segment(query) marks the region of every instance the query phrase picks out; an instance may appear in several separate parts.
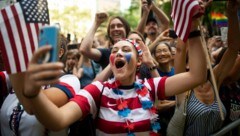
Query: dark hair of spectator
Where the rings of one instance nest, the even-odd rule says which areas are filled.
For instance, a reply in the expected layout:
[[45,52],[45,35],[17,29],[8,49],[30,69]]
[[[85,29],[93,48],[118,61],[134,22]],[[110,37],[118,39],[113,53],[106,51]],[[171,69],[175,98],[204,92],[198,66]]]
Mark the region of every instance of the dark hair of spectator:
[[64,56],[66,52],[67,38],[62,34],[60,34],[59,38],[58,47],[59,49],[63,49],[64,52],[63,55],[58,59],[62,62],[64,62],[63,58],[64,60]]
[[74,55],[74,57],[77,57],[75,58],[80,59],[80,55],[81,56],[79,52],[76,50],[69,50],[68,52],[67,50],[66,57],[70,55]]
[[172,52],[171,45],[170,47],[169,43],[165,42],[159,42],[159,44],[157,44],[154,48],[154,54],[156,52],[156,48],[161,44],[163,44],[167,46],[170,52]]
[[73,44],[68,44],[67,49],[67,50],[78,49],[80,44],[81,43],[75,43]]
[[136,34],[140,36],[141,40],[145,43],[145,39],[143,35],[138,31],[130,31],[128,35],[127,36],[127,37],[132,34]]

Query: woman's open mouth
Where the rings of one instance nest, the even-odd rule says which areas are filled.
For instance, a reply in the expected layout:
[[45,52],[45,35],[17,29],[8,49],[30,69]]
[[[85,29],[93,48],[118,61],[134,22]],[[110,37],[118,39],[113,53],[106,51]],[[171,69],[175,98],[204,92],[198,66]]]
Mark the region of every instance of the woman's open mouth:
[[119,60],[115,61],[115,66],[117,69],[121,69],[125,64],[126,62],[122,60]]

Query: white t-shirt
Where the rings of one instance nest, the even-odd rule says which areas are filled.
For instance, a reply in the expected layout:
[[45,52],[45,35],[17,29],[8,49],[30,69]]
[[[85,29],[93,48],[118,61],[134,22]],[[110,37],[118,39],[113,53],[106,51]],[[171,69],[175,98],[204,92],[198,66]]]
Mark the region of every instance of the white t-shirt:
[[[19,135],[24,136],[41,136],[45,135],[54,136],[67,136],[68,134],[68,129],[65,129],[61,131],[57,132],[53,132],[48,130],[38,121],[34,115],[30,115],[25,112],[23,108],[20,104],[14,92],[13,94],[9,94],[5,100],[2,106],[0,114],[1,126],[1,130],[2,136],[7,136],[14,135],[14,131],[13,130],[17,131]],[[78,78],[72,75],[65,75],[60,78],[60,83],[55,86],[59,88],[66,93],[67,96],[71,98],[74,94],[80,91],[80,86]]]

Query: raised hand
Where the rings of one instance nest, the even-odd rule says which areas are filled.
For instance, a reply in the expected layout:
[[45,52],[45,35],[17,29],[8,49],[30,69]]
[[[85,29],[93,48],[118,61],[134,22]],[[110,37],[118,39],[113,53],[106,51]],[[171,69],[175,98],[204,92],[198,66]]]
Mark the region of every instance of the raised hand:
[[139,41],[139,45],[141,49],[143,52],[142,59],[142,63],[147,64],[145,65],[150,65],[150,66],[154,64],[154,62],[151,54],[148,47],[141,41]]
[[200,6],[199,10],[195,13],[194,14],[194,18],[197,18],[203,15],[204,13],[206,8],[210,5],[211,5],[211,4],[213,0],[204,1],[202,0],[198,0]]
[[141,1],[143,14],[147,14],[148,15],[151,9],[152,5],[152,4],[149,5],[147,1],[148,0],[143,0]]
[[41,86],[49,85],[57,83],[60,76],[63,72],[62,71],[64,65],[63,64],[59,62],[51,63],[47,63],[39,64],[38,61],[44,53],[46,53],[51,50],[51,46],[45,46],[40,48],[33,54],[33,55],[31,60],[28,66],[25,77],[25,82],[23,94],[26,98],[32,98],[36,97],[41,89]]
[[100,25],[108,19],[108,14],[104,12],[100,12],[102,13],[96,13],[95,20],[95,21],[97,25]]
[[169,37],[169,29],[164,30],[159,36],[158,35],[159,41],[168,40],[172,40],[174,38]]

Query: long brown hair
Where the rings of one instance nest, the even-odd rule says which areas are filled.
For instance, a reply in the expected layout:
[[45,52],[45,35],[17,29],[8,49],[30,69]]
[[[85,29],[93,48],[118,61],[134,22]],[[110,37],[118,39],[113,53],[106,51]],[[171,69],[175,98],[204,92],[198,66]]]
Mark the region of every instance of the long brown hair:
[[116,17],[112,17],[109,21],[107,29],[107,36],[109,39],[112,45],[113,43],[114,45],[114,42],[110,36],[110,22],[115,19],[118,19],[122,22],[126,32],[126,37],[128,35],[131,29],[129,24],[124,18],[119,16],[114,16]]

